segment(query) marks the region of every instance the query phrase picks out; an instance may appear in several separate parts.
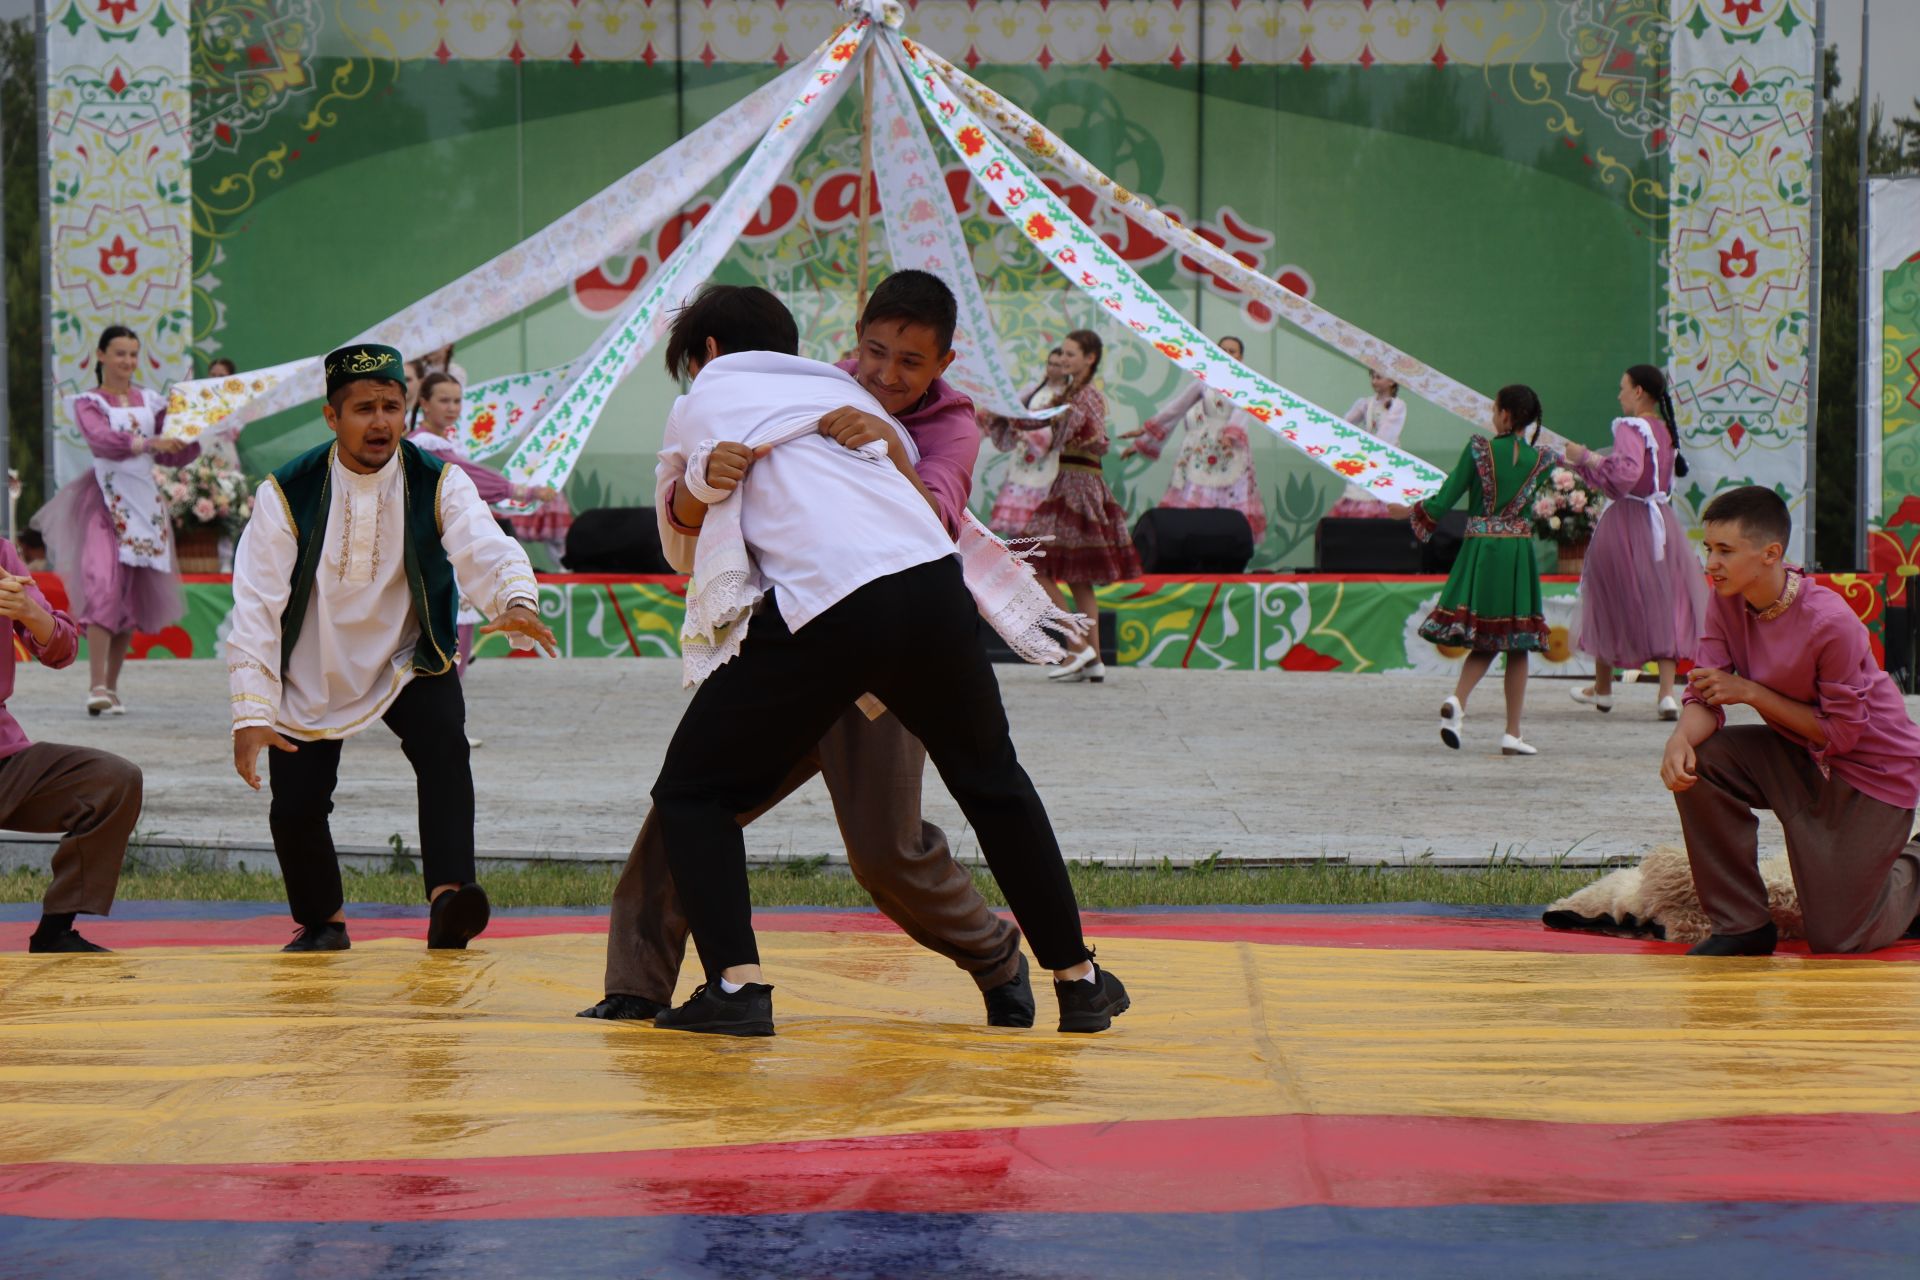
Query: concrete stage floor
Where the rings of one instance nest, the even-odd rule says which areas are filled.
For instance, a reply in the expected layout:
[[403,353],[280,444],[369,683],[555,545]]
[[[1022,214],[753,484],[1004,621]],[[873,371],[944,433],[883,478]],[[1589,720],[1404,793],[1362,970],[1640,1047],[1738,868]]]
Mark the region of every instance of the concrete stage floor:
[[[1020,755],[1039,786],[1069,857],[1109,862],[1222,859],[1473,862],[1504,855],[1539,862],[1633,857],[1680,835],[1672,803],[1655,774],[1668,727],[1655,720],[1651,687],[1630,686],[1607,717],[1573,704],[1565,681],[1533,681],[1525,727],[1540,756],[1513,760],[1497,753],[1502,717],[1497,675],[1471,704],[1466,750],[1449,753],[1437,741],[1436,711],[1451,684],[1432,678],[1112,669],[1105,685],[1052,686],[1036,668],[999,669]],[[487,744],[473,756],[480,801],[479,848],[492,856],[623,860],[648,804],[647,793],[685,700],[673,661],[482,661],[469,679],[469,727]],[[123,678],[126,717],[90,719],[84,715],[85,673],[22,666],[11,708],[33,737],[112,749],[142,764],[148,780],[143,837],[271,867],[264,794],[251,793],[232,772],[225,664],[208,661],[130,663]],[[417,848],[413,778],[392,734],[376,725],[347,744],[333,825],[337,843],[383,857],[395,832]],[[825,789],[817,780],[748,832],[753,858],[844,856]],[[965,858],[978,853],[964,820],[930,769],[925,807]],[[44,861],[49,845],[13,838],[0,859]]]
[[131,904],[89,932],[121,951],[96,958],[22,955],[33,908],[0,908],[0,1276],[422,1280],[431,1277],[962,1277],[1187,1280],[1251,1276],[1912,1276],[1920,1222],[1920,941],[1865,959],[1690,960],[1667,944],[1552,935],[1516,911],[1403,907],[1142,912],[1090,916],[1087,932],[1135,998],[1110,1034],[1059,1036],[1044,983],[1037,1030],[987,1029],[971,982],[870,913],[771,912],[759,919],[780,1034],[742,1042],[571,1017],[599,995],[603,916],[506,912],[467,953],[424,953],[420,914],[356,909],[352,952],[284,957],[285,918],[274,904]]

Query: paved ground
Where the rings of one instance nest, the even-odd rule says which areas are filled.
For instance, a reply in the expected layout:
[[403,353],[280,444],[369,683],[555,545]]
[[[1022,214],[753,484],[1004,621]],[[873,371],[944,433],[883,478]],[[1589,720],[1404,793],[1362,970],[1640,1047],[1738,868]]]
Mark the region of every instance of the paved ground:
[[[1499,756],[1500,706],[1497,679],[1481,691],[1470,711],[1466,751],[1441,748],[1433,722],[1446,682],[1410,677],[1115,670],[1105,685],[1050,686],[1036,668],[1000,668],[1021,757],[1041,788],[1069,857],[1104,861],[1226,859],[1469,860],[1636,855],[1679,834],[1672,803],[1654,775],[1667,727],[1655,721],[1651,688],[1628,688],[1621,708],[1605,718],[1570,702],[1565,681],[1534,681],[1526,733],[1542,754],[1527,760]],[[473,757],[480,798],[479,848],[493,856],[622,859],[639,824],[662,753],[684,703],[675,662],[584,660],[482,662],[469,681],[470,728],[487,742]],[[136,759],[147,772],[147,815],[141,831],[158,847],[178,842],[259,866],[267,842],[266,795],[250,792],[232,772],[224,665],[212,661],[131,663],[123,680],[128,716],[91,720],[83,714],[84,673],[22,666],[11,707],[34,737],[100,746]],[[417,846],[412,774],[392,735],[378,725],[347,744],[333,827],[340,846],[379,850],[395,832]],[[829,800],[817,780],[749,832],[755,858],[842,856]],[[925,805],[965,856],[978,853],[963,818],[930,770]],[[46,846],[14,842],[0,858],[44,860]]]

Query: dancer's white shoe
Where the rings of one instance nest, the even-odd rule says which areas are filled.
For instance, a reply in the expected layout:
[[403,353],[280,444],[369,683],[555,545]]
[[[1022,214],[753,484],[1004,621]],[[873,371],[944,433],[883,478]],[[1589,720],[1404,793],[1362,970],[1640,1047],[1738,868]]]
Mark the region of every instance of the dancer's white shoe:
[[1583,688],[1577,686],[1569,690],[1570,695],[1574,701],[1583,705],[1588,705],[1603,713],[1610,712],[1613,708],[1613,698],[1611,694],[1605,695],[1596,694],[1591,686]]
[[1503,734],[1501,744],[1502,754],[1506,756],[1530,756],[1538,754],[1536,749],[1518,737],[1510,734]]
[[1449,748],[1459,750],[1462,744],[1462,731],[1464,720],[1464,709],[1457,696],[1449,696],[1442,705],[1440,720],[1440,734],[1442,742]]

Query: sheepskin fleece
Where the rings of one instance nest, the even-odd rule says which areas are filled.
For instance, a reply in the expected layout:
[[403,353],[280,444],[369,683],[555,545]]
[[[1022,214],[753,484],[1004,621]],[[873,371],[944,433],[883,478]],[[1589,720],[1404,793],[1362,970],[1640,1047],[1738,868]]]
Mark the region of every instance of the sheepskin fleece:
[[[1639,866],[1619,869],[1551,905],[1548,913],[1564,911],[1617,923],[1632,920],[1660,926],[1661,936],[1670,941],[1693,943],[1709,937],[1713,928],[1698,902],[1685,849],[1663,844],[1648,854]],[[1760,871],[1767,888],[1771,916],[1782,937],[1803,937],[1803,921],[1788,861],[1782,854],[1760,859]],[[1595,930],[1612,931],[1603,923]]]

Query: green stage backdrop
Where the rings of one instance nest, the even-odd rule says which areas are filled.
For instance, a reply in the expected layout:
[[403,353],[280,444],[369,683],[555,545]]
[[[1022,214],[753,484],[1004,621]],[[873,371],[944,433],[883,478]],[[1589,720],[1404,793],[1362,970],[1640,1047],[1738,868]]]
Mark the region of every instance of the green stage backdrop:
[[[1564,5],[1395,6],[1415,28],[1340,43],[1327,34],[1289,56],[1169,58],[1155,33],[1060,58],[1029,30],[922,33],[1063,136],[1121,184],[1149,193],[1272,276],[1481,390],[1523,380],[1540,389],[1554,427],[1592,443],[1604,440],[1620,369],[1660,357],[1668,159],[1659,119],[1668,45],[1644,26],[1659,2]],[[625,6],[658,29],[601,56],[549,34],[541,57],[528,34],[472,36],[497,5],[328,5],[226,1],[193,5],[195,342],[200,360],[225,354],[245,369],[324,349],[517,241],[742,97],[817,39],[808,29],[769,34],[777,6],[711,6],[703,38],[698,3]],[[858,94],[852,94],[765,208],[719,277],[773,286],[800,315],[807,351],[827,358],[851,346]],[[1213,333],[1244,336],[1251,363],[1338,413],[1367,390],[1365,370],[1303,338],[1143,233],[1099,222],[1147,280]],[[462,343],[456,357],[475,379],[555,364],[578,353],[704,210],[699,205],[625,256],[557,289],[541,307]],[[1024,380],[1066,329],[1103,324],[974,193],[957,187],[1002,337]],[[651,358],[607,413],[567,492],[574,507],[650,503],[653,454],[674,388]],[[1339,495],[1335,480],[1262,432],[1255,449],[1271,527],[1255,568],[1308,562],[1316,520]],[[1180,389],[1177,370],[1107,327],[1112,431],[1129,430]],[[241,442],[250,469],[266,469],[321,437],[312,410],[250,426]],[[1456,459],[1467,425],[1414,399],[1405,443],[1444,465]],[[1171,463],[1119,462],[1116,449],[1107,476],[1133,515],[1154,505]],[[984,510],[1005,462],[986,451],[975,496]],[[1177,25],[1179,11],[1160,5],[1147,18]],[[1091,193],[1068,191],[1090,213]]]

